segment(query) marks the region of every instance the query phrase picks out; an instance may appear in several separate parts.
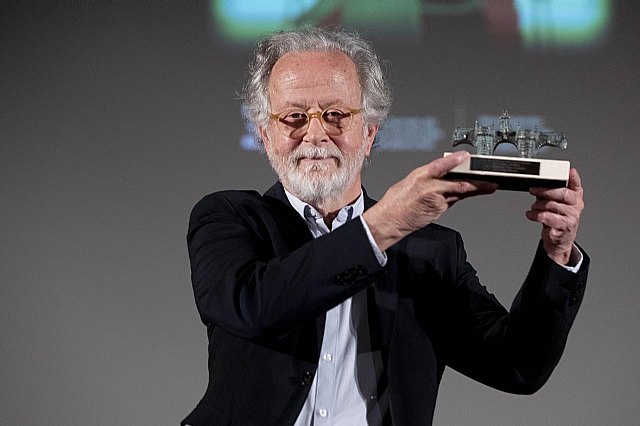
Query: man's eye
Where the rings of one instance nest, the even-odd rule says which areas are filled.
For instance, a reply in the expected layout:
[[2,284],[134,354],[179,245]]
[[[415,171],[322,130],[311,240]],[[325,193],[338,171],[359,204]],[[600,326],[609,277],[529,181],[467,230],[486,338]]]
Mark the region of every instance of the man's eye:
[[348,116],[348,114],[340,110],[334,109],[330,110],[327,110],[324,115],[324,117],[325,121],[330,122],[338,122]]
[[281,119],[281,121],[287,124],[292,125],[300,125],[305,124],[307,120],[307,116],[305,113],[301,112],[292,112],[285,114]]

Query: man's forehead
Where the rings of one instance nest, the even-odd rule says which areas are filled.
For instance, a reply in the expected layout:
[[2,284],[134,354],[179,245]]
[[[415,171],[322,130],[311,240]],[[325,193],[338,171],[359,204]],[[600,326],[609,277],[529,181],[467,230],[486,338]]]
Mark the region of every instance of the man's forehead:
[[295,95],[291,92],[320,87],[326,87],[327,92],[335,91],[344,92],[344,96],[360,95],[360,86],[355,65],[349,57],[342,52],[333,51],[329,52],[313,52],[291,53],[285,55],[277,61],[273,68],[269,81],[270,94],[287,95]]
[[322,78],[351,77],[357,77],[356,68],[354,62],[346,54],[336,51],[328,52],[311,52],[289,53],[282,56],[275,64],[271,72],[271,79],[281,77],[283,81],[303,75],[316,74]]

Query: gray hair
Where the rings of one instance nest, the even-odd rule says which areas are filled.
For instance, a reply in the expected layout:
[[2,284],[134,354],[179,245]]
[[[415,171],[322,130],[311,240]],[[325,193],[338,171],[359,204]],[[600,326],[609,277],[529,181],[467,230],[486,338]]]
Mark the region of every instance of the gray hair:
[[260,41],[257,46],[253,61],[249,66],[249,75],[241,97],[247,118],[258,128],[268,123],[269,115],[268,82],[272,69],[278,60],[287,53],[322,52],[339,51],[347,55],[355,64],[361,88],[363,116],[367,124],[382,124],[386,118],[391,105],[391,93],[386,83],[380,62],[369,43],[354,32],[342,30],[332,30],[314,27],[276,33]]

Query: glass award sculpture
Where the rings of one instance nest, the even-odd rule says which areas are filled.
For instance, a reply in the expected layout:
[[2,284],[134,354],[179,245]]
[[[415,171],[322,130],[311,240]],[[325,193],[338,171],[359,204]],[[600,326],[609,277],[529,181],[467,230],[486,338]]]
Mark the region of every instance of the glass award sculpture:
[[[474,145],[476,151],[468,161],[451,170],[444,178],[448,179],[481,180],[498,183],[500,189],[523,191],[528,191],[530,187],[543,187],[552,188],[565,187],[568,182],[570,162],[561,160],[538,159],[534,158],[539,150],[546,145],[566,150],[567,142],[564,133],[550,132],[543,132],[536,129],[527,129],[519,127],[515,130],[510,127],[510,116],[505,110],[499,118],[499,125],[496,130],[491,126],[480,126],[476,120],[474,128],[457,127],[453,132],[452,147],[464,144]],[[514,145],[517,149],[519,157],[494,155],[495,148],[504,143]],[[447,152],[445,156],[451,154]]]

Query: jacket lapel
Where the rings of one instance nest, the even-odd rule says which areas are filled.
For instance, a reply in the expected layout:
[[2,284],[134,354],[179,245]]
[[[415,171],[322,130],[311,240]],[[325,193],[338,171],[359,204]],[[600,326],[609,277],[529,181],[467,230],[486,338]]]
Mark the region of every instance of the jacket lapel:
[[[287,197],[282,184],[278,181],[264,193],[264,199],[271,204],[280,219],[282,224],[287,230],[287,236],[297,247],[314,239],[306,223],[295,210]],[[326,315],[319,315],[315,320],[317,351],[318,355],[321,347],[325,324]]]

